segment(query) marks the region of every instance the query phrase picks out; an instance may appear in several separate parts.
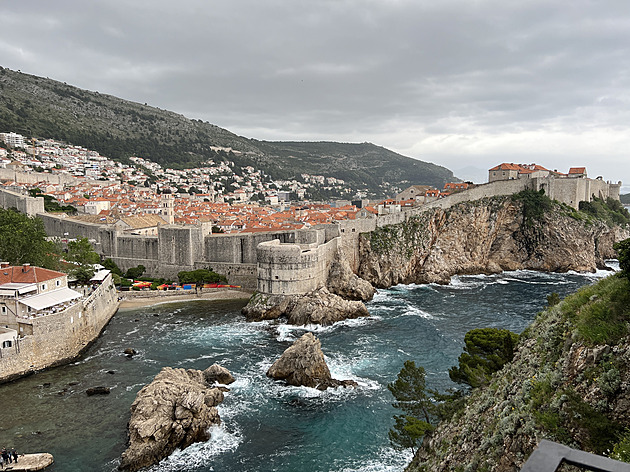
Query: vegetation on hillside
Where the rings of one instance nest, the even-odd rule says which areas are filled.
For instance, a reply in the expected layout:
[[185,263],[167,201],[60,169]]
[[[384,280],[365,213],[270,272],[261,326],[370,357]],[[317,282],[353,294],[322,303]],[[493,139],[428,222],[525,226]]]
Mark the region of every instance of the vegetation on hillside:
[[404,188],[412,184],[428,184],[440,188],[447,182],[456,180],[451,171],[443,167],[403,156],[370,143],[355,144],[327,142],[309,143],[281,142],[265,142],[244,138],[214,125],[153,107],[120,99],[112,96],[83,90],[52,80],[0,68],[0,129],[43,138],[52,138],[93,149],[110,158],[125,161],[131,156],[139,156],[172,168],[197,167],[208,160],[234,162],[236,167],[251,165],[262,170],[275,179],[300,179],[300,174],[305,173],[343,179],[350,187],[358,190],[365,189],[374,195],[385,196],[394,188]]
[[592,202],[581,201],[579,204],[580,211],[586,214],[590,217],[601,220],[610,225],[616,224],[618,225],[625,226],[630,225],[630,212],[617,200],[609,197],[605,200],[598,198],[594,198]]
[[[626,461],[630,459],[630,419],[624,406],[629,393],[628,382],[630,376],[630,280],[621,272],[581,289],[558,303],[554,300],[520,336],[513,361],[507,363],[482,386],[474,388],[450,418],[442,416],[444,420],[426,440],[408,470],[507,470],[511,467],[519,468],[541,439],[546,438],[576,448]],[[630,266],[630,239],[616,245],[621,265]]]
[[630,204],[630,193],[626,194],[620,195],[620,200],[622,204],[626,204],[626,205]]

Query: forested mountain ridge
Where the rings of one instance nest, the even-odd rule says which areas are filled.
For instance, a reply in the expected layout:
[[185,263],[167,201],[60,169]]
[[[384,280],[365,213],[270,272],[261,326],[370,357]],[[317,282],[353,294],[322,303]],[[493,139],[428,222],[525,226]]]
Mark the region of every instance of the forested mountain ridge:
[[[209,159],[219,160],[228,159],[240,166],[252,165],[277,179],[299,178],[302,173],[343,179],[349,185],[358,190],[363,189],[374,195],[384,196],[412,184],[427,184],[441,188],[445,182],[456,180],[451,171],[443,167],[407,157],[368,142],[359,144],[326,142],[271,142],[245,138],[215,125],[151,106],[121,99],[113,96],[80,89],[57,81],[0,68],[0,130],[17,132],[24,135],[56,139],[95,150],[105,156],[122,161],[131,156],[139,156],[172,168],[195,167]],[[230,148],[241,153],[227,152],[218,148]]]

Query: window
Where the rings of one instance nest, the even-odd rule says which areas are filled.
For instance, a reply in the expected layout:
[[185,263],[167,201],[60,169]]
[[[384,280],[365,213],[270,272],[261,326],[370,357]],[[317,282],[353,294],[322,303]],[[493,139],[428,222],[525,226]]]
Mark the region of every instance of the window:
[[2,343],[2,348],[7,348],[12,347],[12,342],[11,340],[7,340]]
[[46,290],[47,288],[47,283],[46,285],[45,283],[41,285],[41,290]]
[[6,314],[7,312],[7,307],[3,305],[1,308],[1,312],[2,314]]
[[59,280],[56,281],[56,285],[58,288],[61,284],[61,281]]

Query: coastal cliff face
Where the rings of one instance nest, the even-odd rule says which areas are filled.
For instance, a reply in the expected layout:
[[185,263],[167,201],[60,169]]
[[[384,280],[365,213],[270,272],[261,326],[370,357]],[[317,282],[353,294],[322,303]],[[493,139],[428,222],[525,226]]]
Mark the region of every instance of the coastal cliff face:
[[461,409],[448,420],[442,421],[431,435],[427,437],[406,471],[473,471],[518,472],[541,439],[548,439],[575,448],[618,459],[630,456],[630,357],[630,282],[626,278],[611,276],[592,286],[585,287],[559,304],[540,314],[521,336],[513,361],[494,374],[488,386],[474,389]]
[[578,212],[556,203],[538,219],[529,219],[524,215],[522,203],[509,197],[496,197],[456,205],[448,209],[434,209],[410,218],[403,223],[381,227],[370,233],[362,234],[359,239],[359,276],[381,289],[402,283],[448,283],[453,274],[495,273],[506,270],[526,269],[544,271],[565,272],[570,270],[591,272],[604,267],[604,259],[615,257],[613,243],[628,236],[628,230],[609,227],[603,223],[580,217]]

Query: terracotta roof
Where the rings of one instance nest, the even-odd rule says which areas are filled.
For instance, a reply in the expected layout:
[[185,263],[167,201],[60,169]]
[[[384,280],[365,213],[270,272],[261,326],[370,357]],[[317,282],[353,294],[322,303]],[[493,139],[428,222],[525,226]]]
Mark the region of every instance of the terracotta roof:
[[586,167],[573,167],[569,169],[569,174],[585,174],[586,172]]
[[63,273],[51,270],[34,266],[26,265],[28,266],[11,266],[0,269],[0,284],[9,283],[36,283],[58,278],[67,275]]

